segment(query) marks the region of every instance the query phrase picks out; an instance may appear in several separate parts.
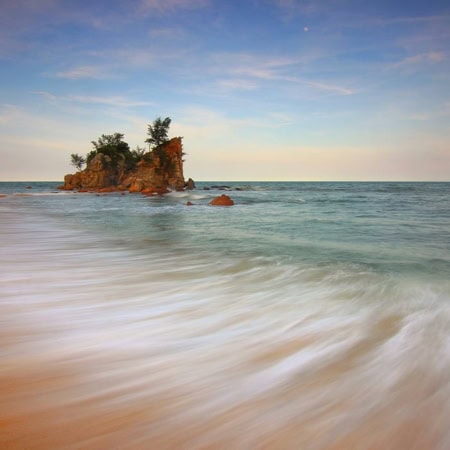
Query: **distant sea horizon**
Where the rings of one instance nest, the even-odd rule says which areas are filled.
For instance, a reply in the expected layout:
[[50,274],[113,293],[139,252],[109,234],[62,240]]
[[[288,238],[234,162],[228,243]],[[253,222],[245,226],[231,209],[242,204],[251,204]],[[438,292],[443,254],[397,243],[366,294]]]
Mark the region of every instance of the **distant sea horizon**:
[[[411,180],[407,179],[403,180],[394,179],[390,180],[377,179],[365,180],[324,180],[267,180],[261,179],[251,180],[253,179],[245,180],[232,180],[220,179],[216,180],[206,179],[194,179],[194,181],[205,183],[220,183],[224,182],[239,183],[249,182],[272,183],[277,183],[281,182],[290,183],[316,183],[314,182],[323,183],[337,183],[341,182],[348,183],[352,182],[355,183],[384,183],[388,182],[399,183],[448,183],[450,180]],[[0,183],[7,183],[11,182],[24,183],[40,183],[44,182],[57,183],[65,183],[63,178],[59,180],[49,180],[45,179],[41,180],[26,179],[22,180],[0,180]]]

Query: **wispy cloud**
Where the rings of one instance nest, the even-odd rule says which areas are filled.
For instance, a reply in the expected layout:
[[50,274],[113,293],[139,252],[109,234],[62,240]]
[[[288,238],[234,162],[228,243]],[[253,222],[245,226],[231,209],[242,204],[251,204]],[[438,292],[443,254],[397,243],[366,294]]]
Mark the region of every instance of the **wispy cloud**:
[[256,82],[246,79],[233,78],[235,79],[221,79],[217,80],[216,84],[217,88],[223,91],[233,91],[237,90],[244,91],[250,91],[254,90],[258,88],[258,84]]
[[157,37],[167,39],[177,39],[182,37],[186,34],[184,30],[180,27],[157,27],[159,28],[154,28],[150,30],[149,34],[153,37]]
[[226,86],[231,89],[242,90],[242,89],[253,90],[264,86],[264,83],[273,82],[304,85],[319,91],[331,93],[338,95],[350,95],[355,94],[357,90],[347,86],[343,86],[336,82],[321,80],[317,78],[313,79],[299,75],[305,62],[301,58],[264,56],[245,54],[229,55],[223,55],[221,59],[216,55],[216,65],[213,71],[228,75],[227,79],[221,78],[218,83],[222,86]]
[[113,106],[130,108],[133,107],[150,106],[154,104],[152,102],[135,100],[120,96],[101,97],[99,96],[84,96],[70,95],[65,98],[69,101],[74,101],[82,103],[97,104],[108,105]]
[[152,14],[166,14],[175,12],[179,10],[185,10],[203,8],[210,4],[210,0],[141,0],[138,10],[142,13],[151,15]]
[[416,67],[427,66],[431,64],[436,64],[446,60],[446,56],[443,52],[437,51],[429,51],[431,52],[422,53],[406,57],[391,66],[391,68],[412,69],[410,68]]
[[35,91],[32,93],[42,96],[51,102],[75,102],[84,104],[103,105],[124,108],[129,108],[147,106],[153,106],[153,102],[136,100],[121,96],[90,96],[74,95],[58,96],[45,91]]
[[147,67],[152,67],[156,68],[167,67],[168,61],[176,61],[183,56],[183,50],[165,51],[161,48],[157,50],[144,48],[120,48],[112,50],[108,56],[108,59],[118,60],[122,66],[130,66],[134,68]]
[[77,67],[66,74],[77,76],[79,71],[81,77],[85,73],[93,78],[101,79],[108,78],[119,78],[124,73],[132,71],[136,69],[150,69],[161,70],[166,72],[182,65],[189,51],[186,46],[181,48],[177,46],[174,48],[170,46],[159,45],[151,48],[147,48],[140,46],[120,47],[108,49],[94,50],[89,53],[88,57],[101,62],[94,66],[85,66]]
[[294,121],[293,117],[284,113],[276,112],[272,112],[268,114],[269,118],[273,119],[276,124],[280,125],[278,126],[287,125],[293,123]]
[[300,15],[310,15],[325,10],[330,7],[329,2],[324,0],[320,2],[312,0],[271,0],[274,5],[280,10],[284,17],[291,18]]
[[209,70],[213,75],[220,74],[219,79],[223,86],[225,79],[229,88],[234,86],[238,89],[242,89],[243,85],[252,89],[259,87],[261,82],[276,81],[288,75],[293,67],[299,64],[300,60],[291,57],[287,57],[259,55],[244,53],[228,53],[224,54],[217,54],[210,57]]
[[303,83],[321,91],[325,91],[336,94],[341,95],[352,95],[357,93],[358,91],[355,89],[350,88],[318,81],[304,80],[298,79],[298,83]]
[[106,73],[103,68],[98,66],[94,66],[84,65],[85,66],[80,66],[64,71],[56,73],[56,77],[68,79],[72,80],[85,79],[105,79],[114,78],[114,76],[109,73]]
[[402,16],[386,18],[380,17],[372,17],[369,19],[362,20],[360,23],[361,26],[375,25],[376,26],[385,26],[407,24],[435,24],[444,22],[450,20],[450,14],[448,15],[441,15],[407,16]]

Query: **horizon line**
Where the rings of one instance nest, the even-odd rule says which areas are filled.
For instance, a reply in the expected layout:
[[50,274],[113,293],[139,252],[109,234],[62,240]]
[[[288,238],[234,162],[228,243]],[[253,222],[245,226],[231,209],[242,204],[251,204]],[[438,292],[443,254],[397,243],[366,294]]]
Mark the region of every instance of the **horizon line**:
[[[265,180],[263,179],[243,180],[210,179],[206,180],[194,180],[195,183],[253,183],[257,182],[270,183],[322,183],[346,183],[350,182],[357,183],[371,183],[369,182],[378,183],[390,182],[403,183],[449,183],[450,180],[431,180],[427,179],[423,180],[405,179],[407,180],[391,179],[365,179],[331,180],[332,179],[320,180],[321,179],[313,180]],[[37,179],[29,179],[27,180],[0,180],[0,183],[64,183],[64,179],[53,180],[45,179],[41,180]]]

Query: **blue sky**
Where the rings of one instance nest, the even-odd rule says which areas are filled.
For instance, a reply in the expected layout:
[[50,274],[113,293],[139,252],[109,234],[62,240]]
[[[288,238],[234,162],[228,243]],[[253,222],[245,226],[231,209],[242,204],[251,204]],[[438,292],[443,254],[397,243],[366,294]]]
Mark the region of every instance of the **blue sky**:
[[171,136],[183,135],[186,153],[185,176],[205,180],[450,180],[450,4],[447,0],[413,1],[333,0],[314,1],[290,0],[95,0],[0,0],[0,180],[60,180],[73,169],[69,166],[70,153],[84,154],[91,150],[90,142],[104,133],[122,132],[132,148],[145,144],[147,125],[159,116],[172,118]]

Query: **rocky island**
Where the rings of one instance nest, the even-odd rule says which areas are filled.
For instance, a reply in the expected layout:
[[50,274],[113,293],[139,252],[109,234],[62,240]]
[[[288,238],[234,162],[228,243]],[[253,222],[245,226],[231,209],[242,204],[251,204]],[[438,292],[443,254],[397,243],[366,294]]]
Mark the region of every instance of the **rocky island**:
[[[84,157],[77,154],[72,154],[72,164],[79,170],[74,174],[69,174],[64,177],[64,184],[58,187],[64,190],[95,191],[106,192],[120,190],[118,191],[141,192],[147,194],[162,194],[172,190],[194,189],[195,185],[191,178],[186,184],[183,173],[183,158],[182,137],[176,137],[168,140],[167,134],[171,119],[167,117],[163,120],[159,118],[147,127],[149,137],[145,142],[150,145],[148,150],[138,147],[134,150],[130,150],[129,146],[123,139],[124,135],[120,133],[115,133],[111,135],[103,135],[96,141],[92,141],[94,149]],[[86,163],[86,169],[81,169]]]

